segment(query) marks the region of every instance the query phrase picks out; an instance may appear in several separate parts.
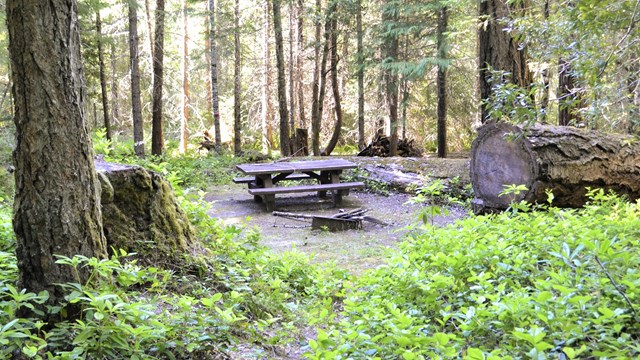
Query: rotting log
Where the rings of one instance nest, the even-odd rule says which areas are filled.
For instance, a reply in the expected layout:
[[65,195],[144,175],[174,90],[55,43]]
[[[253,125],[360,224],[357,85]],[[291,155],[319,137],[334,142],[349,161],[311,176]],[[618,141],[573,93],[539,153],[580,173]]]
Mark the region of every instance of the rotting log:
[[159,174],[137,166],[110,163],[97,159],[95,165],[101,185],[101,206],[104,232],[107,240],[108,249],[118,251],[122,249],[129,253],[136,253],[139,260],[145,264],[179,266],[184,253],[193,253],[199,246],[195,231],[186,215],[178,203],[170,184]]
[[[640,198],[640,143],[637,138],[625,135],[611,134],[568,127],[549,126],[537,125],[525,128],[502,123],[490,122],[481,127],[471,149],[470,175],[475,197],[472,204],[475,213],[481,213],[505,209],[513,202],[526,201],[530,203],[543,203],[547,201],[547,191],[551,191],[554,197],[551,205],[559,207],[579,207],[584,205],[587,200],[587,188],[601,188],[611,190],[632,200]],[[499,195],[510,185],[524,185],[527,190],[517,193]]]

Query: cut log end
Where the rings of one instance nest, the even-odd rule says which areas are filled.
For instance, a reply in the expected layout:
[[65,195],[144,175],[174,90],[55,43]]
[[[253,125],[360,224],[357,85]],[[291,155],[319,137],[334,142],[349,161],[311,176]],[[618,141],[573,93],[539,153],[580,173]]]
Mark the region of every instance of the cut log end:
[[488,124],[482,128],[472,147],[470,173],[473,189],[477,197],[483,200],[484,205],[489,207],[506,208],[513,202],[517,202],[526,199],[527,191],[503,194],[508,186],[523,186],[531,190],[538,175],[535,155],[532,151],[530,144],[523,135],[519,128],[506,124]]

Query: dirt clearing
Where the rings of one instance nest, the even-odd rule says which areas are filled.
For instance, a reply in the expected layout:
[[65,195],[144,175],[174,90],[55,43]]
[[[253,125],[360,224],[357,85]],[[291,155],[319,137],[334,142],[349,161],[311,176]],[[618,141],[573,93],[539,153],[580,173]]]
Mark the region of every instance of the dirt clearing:
[[[349,196],[344,197],[342,205],[338,208],[334,208],[331,200],[322,200],[314,195],[297,195],[289,194],[276,197],[275,210],[312,215],[330,216],[336,214],[340,209],[349,210],[360,208],[369,209],[368,215],[391,224],[387,227],[364,221],[362,230],[350,230],[338,232],[331,232],[311,229],[309,220],[300,221],[274,216],[265,210],[263,204],[255,203],[252,196],[247,191],[246,185],[234,184],[212,187],[205,198],[211,205],[209,215],[220,219],[226,224],[245,224],[250,228],[255,227],[260,231],[262,243],[279,253],[295,250],[314,256],[316,261],[322,262],[333,261],[340,267],[348,270],[355,274],[383,263],[386,249],[402,241],[408,225],[418,223],[417,214],[424,205],[410,203],[410,195],[401,193],[392,193],[388,196],[380,195],[367,192],[352,191]],[[433,222],[441,226],[467,215],[467,211],[459,207],[451,207],[448,215],[436,217]]]

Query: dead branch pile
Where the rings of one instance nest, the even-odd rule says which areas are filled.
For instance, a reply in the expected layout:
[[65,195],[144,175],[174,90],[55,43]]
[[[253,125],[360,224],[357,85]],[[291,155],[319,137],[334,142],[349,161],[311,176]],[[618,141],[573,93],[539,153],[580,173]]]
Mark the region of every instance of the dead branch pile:
[[[390,150],[390,140],[387,136],[381,135],[377,135],[375,139],[364,149],[357,156],[367,156],[371,157],[375,156],[382,157],[388,157]],[[414,139],[400,139],[398,142],[398,156],[405,157],[422,157],[422,152],[415,143]]]

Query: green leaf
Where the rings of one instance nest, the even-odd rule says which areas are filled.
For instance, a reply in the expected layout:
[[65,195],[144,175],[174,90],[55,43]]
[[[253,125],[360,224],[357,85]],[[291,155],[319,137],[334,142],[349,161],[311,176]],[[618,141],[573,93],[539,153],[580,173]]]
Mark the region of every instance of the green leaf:
[[468,348],[467,350],[467,354],[462,358],[465,360],[485,360],[485,356],[482,350],[475,348]]

